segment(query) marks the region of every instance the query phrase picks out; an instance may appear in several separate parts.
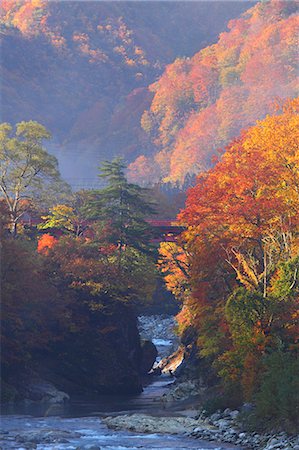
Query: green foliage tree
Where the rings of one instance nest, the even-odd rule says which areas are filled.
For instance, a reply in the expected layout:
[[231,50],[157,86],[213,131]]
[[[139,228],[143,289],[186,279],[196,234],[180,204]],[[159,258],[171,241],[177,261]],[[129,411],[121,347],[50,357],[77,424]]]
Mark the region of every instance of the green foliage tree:
[[[262,372],[264,354],[270,353],[274,355],[278,353],[283,358],[284,353],[294,358],[298,347],[297,341],[298,331],[298,296],[299,292],[298,279],[299,257],[297,256],[288,261],[282,262],[276,269],[271,281],[268,296],[265,298],[260,290],[248,289],[241,287],[236,288],[226,301],[225,313],[231,335],[233,347],[223,354],[219,362],[219,373],[227,384],[232,381],[236,386],[240,383],[245,398],[252,399],[254,393],[263,385],[264,379]],[[277,389],[272,392],[272,402],[280,402],[280,394]],[[270,383],[276,383],[275,375],[269,374]],[[268,402],[266,390],[260,400]],[[274,366],[270,364],[268,368],[270,372]],[[285,418],[281,409],[281,419]],[[265,385],[263,389],[269,389]]]
[[32,200],[41,200],[46,190],[48,197],[55,184],[61,190],[66,190],[66,185],[61,181],[57,159],[48,153],[43,146],[43,141],[50,139],[50,134],[44,126],[35,121],[23,122],[16,124],[15,135],[11,125],[7,123],[0,124],[0,190],[9,210],[11,225],[11,232],[15,237],[17,233],[17,225],[23,215],[31,206]]
[[38,225],[38,229],[50,229],[57,228],[62,230],[68,233],[74,234],[78,237],[82,232],[82,227],[81,227],[77,216],[75,212],[73,207],[66,205],[60,204],[56,205],[50,209],[50,214],[41,218],[45,220],[45,222]]
[[48,215],[41,217],[45,221],[38,225],[38,229],[44,230],[56,228],[62,230],[66,234],[70,234],[80,238],[89,226],[86,217],[84,204],[93,198],[93,195],[91,191],[80,191],[75,193],[72,197],[70,205],[66,204],[59,204],[52,207]]
[[125,169],[126,167],[121,158],[116,158],[111,162],[105,161],[101,168],[100,177],[107,181],[107,186],[96,192],[96,199],[90,203],[88,210],[88,214],[90,218],[100,220],[109,230],[109,241],[118,247],[120,262],[127,247],[132,248],[142,253],[149,254],[151,251],[150,241],[153,236],[153,229],[145,219],[149,217],[154,213],[153,207],[146,198],[147,190],[137,185],[128,182],[125,175]]
[[273,429],[273,426],[278,427],[293,433],[298,430],[299,422],[299,359],[292,354],[281,352],[275,352],[264,358],[265,370],[260,388],[256,396],[256,409],[253,419],[255,427],[262,423],[267,425],[268,429]]

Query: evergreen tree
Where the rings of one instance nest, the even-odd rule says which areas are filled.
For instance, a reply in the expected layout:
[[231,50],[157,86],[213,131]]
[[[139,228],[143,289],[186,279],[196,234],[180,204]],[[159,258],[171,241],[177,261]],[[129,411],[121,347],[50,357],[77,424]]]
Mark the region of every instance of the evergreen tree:
[[102,164],[99,176],[107,182],[107,186],[100,190],[96,191],[96,199],[90,204],[89,211],[90,218],[99,220],[109,227],[109,241],[119,248],[120,253],[124,252],[128,246],[129,247],[146,254],[151,253],[151,249],[150,241],[153,236],[153,229],[146,220],[149,217],[155,212],[152,204],[147,200],[148,190],[137,185],[128,182],[125,175],[125,170],[126,166],[121,158],[116,158],[111,162],[107,161]]

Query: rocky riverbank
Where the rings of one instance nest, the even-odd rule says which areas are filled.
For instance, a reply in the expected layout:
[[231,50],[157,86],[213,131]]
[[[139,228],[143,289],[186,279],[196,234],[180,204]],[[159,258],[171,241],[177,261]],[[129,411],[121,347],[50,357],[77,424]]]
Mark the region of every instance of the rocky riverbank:
[[205,418],[201,415],[198,417],[199,425],[189,434],[197,439],[203,439],[213,441],[218,441],[240,445],[245,448],[257,450],[272,450],[276,449],[283,450],[289,450],[293,449],[299,450],[299,436],[290,436],[283,432],[279,433],[264,433],[260,434],[256,432],[249,432],[245,430],[240,419],[240,412],[237,410],[226,409],[222,412],[218,411],[210,416]]
[[[160,316],[144,316],[139,319],[139,329],[141,334],[155,341],[156,332],[166,340],[171,338],[176,350],[170,355],[162,355],[165,357],[156,365],[165,373],[176,373],[179,377],[156,401],[161,403],[161,408],[164,412],[163,417],[156,417],[145,414],[124,415],[115,417],[109,417],[104,420],[107,426],[115,430],[128,430],[143,433],[149,433],[154,432],[172,434],[179,434],[183,432],[187,436],[203,441],[218,442],[240,446],[245,449],[262,450],[299,450],[299,436],[290,436],[283,432],[261,433],[248,431],[245,425],[243,411],[226,409],[222,412],[219,410],[208,417],[201,407],[212,393],[207,394],[208,389],[205,380],[194,376],[194,368],[198,369],[197,358],[192,355],[193,344],[192,337],[188,340],[188,335],[184,345],[180,345],[174,333],[175,322],[173,318],[165,317],[163,321]],[[178,417],[168,417],[175,413]],[[215,391],[212,395],[218,395]]]
[[[123,449],[132,450],[152,450],[156,449],[171,450],[220,450],[219,445],[208,442],[202,442],[182,435],[172,434],[144,433],[140,434],[129,431],[114,431],[108,428],[99,417],[84,417],[76,418],[54,417],[42,417],[36,418],[28,416],[7,416],[2,418],[0,437],[0,446],[2,450],[119,450]],[[229,445],[221,447],[221,450],[241,450]]]
[[[187,416],[187,423],[186,427],[188,435],[201,440],[207,440],[213,442],[223,442],[241,446],[247,449],[262,450],[272,450],[276,449],[281,450],[299,450],[299,435],[295,436],[291,436],[284,432],[261,433],[255,432],[249,432],[244,425],[244,411],[226,409],[222,412],[219,410],[209,416],[203,411],[201,406],[206,396],[206,389],[199,381],[193,380],[180,382],[176,381],[169,388],[158,400],[162,403],[165,411],[176,410],[180,415]],[[177,427],[180,431],[180,419],[178,419]],[[188,411],[182,408],[191,407]],[[165,422],[167,430],[167,419]],[[181,405],[182,410],[178,411]],[[171,429],[174,430],[173,423]]]
[[250,433],[243,430],[239,419],[239,411],[233,411],[226,409],[223,413],[217,412],[210,417],[204,418],[199,416],[194,409],[193,413],[194,417],[184,417],[184,414],[192,415],[192,412],[182,411],[178,417],[161,416],[157,417],[144,414],[129,414],[112,417],[107,417],[102,421],[110,428],[114,430],[127,430],[140,433],[184,434],[187,437],[213,442],[219,442],[232,444],[244,449],[263,450],[299,450],[299,436],[289,436],[284,433],[275,434],[271,433],[266,434]]

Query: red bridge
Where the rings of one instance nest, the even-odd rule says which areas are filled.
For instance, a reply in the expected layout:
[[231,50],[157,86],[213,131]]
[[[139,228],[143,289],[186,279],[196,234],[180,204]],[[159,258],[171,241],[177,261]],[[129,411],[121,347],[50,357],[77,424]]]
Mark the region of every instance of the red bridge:
[[[177,223],[175,219],[164,220],[148,219],[147,221],[155,230],[155,236],[151,241],[158,243],[163,241],[170,242],[175,242],[176,238],[185,228]],[[40,217],[29,214],[25,214],[20,221],[20,224],[28,228],[34,228],[43,221]],[[53,232],[60,235],[61,231],[52,229],[47,232]],[[87,223],[84,224],[87,225]]]
[[175,241],[177,236],[184,230],[184,227],[180,225],[175,221],[177,220],[160,220],[150,219],[146,221],[151,225],[151,226],[155,228],[157,236],[157,237],[153,239],[153,242],[159,242],[163,241],[168,242],[173,242]]

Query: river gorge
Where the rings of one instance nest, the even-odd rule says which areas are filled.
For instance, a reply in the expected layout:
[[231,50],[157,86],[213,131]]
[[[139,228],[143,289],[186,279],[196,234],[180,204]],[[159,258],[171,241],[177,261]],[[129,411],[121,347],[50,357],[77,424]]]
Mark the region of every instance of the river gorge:
[[[3,405],[2,410],[0,440],[0,450],[124,450],[150,449],[185,450],[189,449],[204,450],[246,450],[299,449],[299,438],[295,436],[289,437],[285,433],[260,435],[253,432],[244,432],[238,421],[239,411],[226,410],[207,417],[200,415],[200,402],[195,385],[191,380],[179,381],[170,373],[163,371],[161,375],[154,375],[144,378],[143,392],[135,395],[72,395],[68,401],[54,403],[25,401]],[[150,339],[158,348],[157,366],[161,360],[177,349],[179,343],[174,331],[175,320],[170,316],[140,316],[138,322],[141,339]]]
[[[11,449],[26,450],[32,449],[43,450],[120,450],[151,449],[195,449],[199,450],[218,449],[237,449],[233,445],[212,443],[190,437],[185,434],[191,431],[190,424],[194,419],[185,417],[183,411],[165,408],[165,404],[161,401],[163,394],[167,393],[176,379],[166,374],[159,376],[155,376],[147,381],[142,393],[138,395],[115,395],[78,398],[72,397],[68,402],[61,404],[25,403],[5,405],[2,409],[1,432],[1,450]],[[173,331],[174,318],[162,316],[143,316],[138,319],[141,337],[145,339],[151,338],[159,350],[157,360],[168,355],[175,350],[178,344],[176,336]],[[108,422],[117,416],[126,418],[137,415],[150,418],[160,424],[160,432],[152,432],[142,433],[129,430],[112,430]],[[161,428],[161,418],[165,427]],[[168,425],[171,429],[167,432]]]

